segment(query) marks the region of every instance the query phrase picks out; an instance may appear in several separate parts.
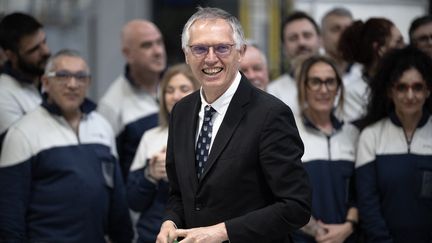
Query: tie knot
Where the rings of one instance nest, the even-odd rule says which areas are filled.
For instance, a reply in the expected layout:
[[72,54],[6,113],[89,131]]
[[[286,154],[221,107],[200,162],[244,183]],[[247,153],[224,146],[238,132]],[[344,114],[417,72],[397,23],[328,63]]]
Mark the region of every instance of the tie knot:
[[209,105],[207,105],[206,107],[205,105],[204,112],[204,117],[207,117],[212,118],[214,114],[217,111],[214,108]]

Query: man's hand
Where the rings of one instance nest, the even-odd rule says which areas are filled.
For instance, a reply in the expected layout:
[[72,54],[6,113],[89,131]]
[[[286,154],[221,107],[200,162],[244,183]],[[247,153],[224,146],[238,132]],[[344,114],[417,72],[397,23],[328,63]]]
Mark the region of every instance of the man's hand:
[[166,152],[164,148],[163,150],[158,153],[157,153],[150,159],[148,167],[148,172],[150,177],[157,181],[163,179],[167,180],[166,168],[165,164],[166,154]]
[[176,230],[176,235],[179,237],[185,238],[179,242],[182,243],[220,243],[224,241],[228,240],[228,237],[225,225],[225,223],[219,223],[219,224],[207,227],[203,227],[188,229],[180,229]]
[[173,221],[167,220],[161,226],[161,228],[156,240],[156,243],[172,243],[177,239],[176,228],[176,227]]
[[323,223],[320,221],[318,221],[318,224],[327,231],[327,233],[322,235],[317,235],[315,238],[316,241],[320,243],[343,243],[347,237],[348,238],[353,232],[352,224],[348,223],[338,224],[327,224]]

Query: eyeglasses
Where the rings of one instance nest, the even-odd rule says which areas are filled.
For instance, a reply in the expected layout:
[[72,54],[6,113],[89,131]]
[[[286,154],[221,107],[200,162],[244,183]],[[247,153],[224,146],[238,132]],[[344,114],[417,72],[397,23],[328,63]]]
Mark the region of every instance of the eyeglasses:
[[236,44],[217,44],[215,45],[190,45],[189,47],[193,55],[199,58],[206,56],[211,48],[213,48],[214,53],[219,57],[225,57],[229,56],[232,50],[232,47]]
[[307,79],[307,83],[306,83],[308,88],[313,91],[317,91],[321,89],[321,85],[323,85],[324,84],[328,90],[329,91],[333,91],[337,90],[338,86],[339,86],[338,82],[336,78],[328,78],[324,80],[323,80],[319,78],[313,77]]
[[395,91],[401,94],[405,94],[406,93],[411,89],[413,93],[420,93],[425,91],[426,87],[425,83],[417,82],[412,84],[398,83],[393,86],[393,87]]
[[91,76],[91,75],[85,72],[80,71],[80,72],[73,73],[68,71],[62,70],[54,72],[48,72],[46,76],[49,77],[53,77],[60,83],[64,84],[71,80],[73,78],[80,84],[84,84],[88,82],[90,80]]
[[432,34],[428,35],[426,34],[412,39],[414,40],[414,41],[418,43],[425,44],[432,40]]

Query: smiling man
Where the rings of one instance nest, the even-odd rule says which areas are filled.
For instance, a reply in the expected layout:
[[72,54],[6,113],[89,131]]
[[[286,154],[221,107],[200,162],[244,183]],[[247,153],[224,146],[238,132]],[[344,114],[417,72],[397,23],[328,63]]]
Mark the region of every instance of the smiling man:
[[125,191],[116,155],[114,137],[111,127],[105,119],[95,112],[95,104],[85,98],[90,82],[90,74],[86,63],[76,51],[63,50],[54,55],[47,64],[47,68],[42,80],[45,93],[42,105],[26,115],[8,130],[0,160],[0,241],[9,242],[65,242],[78,243],[85,242],[104,243],[107,237],[114,242],[131,242],[133,235],[125,195]]
[[267,86],[269,82],[269,76],[267,63],[267,59],[263,52],[254,44],[248,44],[242,61],[240,65],[240,71],[251,81],[253,85],[262,90],[265,91],[267,90]]
[[157,99],[157,95],[160,78],[162,73],[166,67],[166,53],[162,35],[157,26],[146,20],[136,19],[129,22],[123,27],[121,35],[122,41],[122,52],[126,62],[124,74],[120,75],[111,85],[99,102],[98,106],[98,110],[111,124],[116,135],[117,143],[117,148],[124,178],[126,181],[131,164],[140,140],[144,132],[158,125],[158,115],[159,107]]
[[0,76],[0,151],[2,142],[8,128],[25,114],[37,107],[41,101],[41,95],[39,90],[40,82],[40,78],[43,73],[47,61],[50,55],[50,51],[47,45],[46,36],[41,23],[31,16],[23,13],[11,13],[3,18],[0,23],[0,45],[4,52],[8,61],[4,64],[2,72]]
[[194,75],[201,83],[201,89],[180,100],[173,109],[170,117],[166,164],[167,173],[171,188],[166,219],[157,238],[158,243],[171,243],[177,238],[184,238],[181,242],[204,242],[208,243],[228,241],[235,242],[289,242],[289,234],[308,222],[310,215],[310,190],[307,177],[300,160],[303,153],[303,144],[299,136],[292,113],[284,103],[270,95],[253,87],[249,80],[239,72],[240,64],[244,56],[245,46],[243,31],[237,19],[223,10],[215,8],[199,8],[197,12],[190,18],[183,29],[182,46],[186,59]]
[[282,31],[281,36],[285,55],[290,65],[290,68],[287,73],[283,74],[268,85],[268,92],[280,99],[289,106],[296,116],[300,113],[297,96],[298,94],[295,78],[295,71],[302,61],[311,56],[319,53],[319,49],[321,45],[320,29],[314,19],[307,14],[299,11],[291,14],[282,22]]

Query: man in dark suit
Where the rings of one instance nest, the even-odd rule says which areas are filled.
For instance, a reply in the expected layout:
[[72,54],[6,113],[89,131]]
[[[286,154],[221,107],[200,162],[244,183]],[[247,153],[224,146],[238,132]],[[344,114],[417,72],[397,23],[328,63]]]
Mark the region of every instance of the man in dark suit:
[[202,89],[179,101],[172,111],[170,119],[166,164],[171,188],[166,220],[162,225],[156,242],[171,243],[178,238],[183,238],[182,242],[261,242],[289,242],[289,233],[300,228],[307,223],[310,217],[311,195],[308,179],[300,160],[303,153],[303,144],[299,137],[291,111],[284,103],[272,96],[252,86],[248,80],[239,72],[239,67],[245,51],[245,43],[242,29],[237,19],[223,10],[214,8],[199,8],[198,12],[189,19],[184,28],[182,36],[182,46],[186,59],[196,77],[202,84]]

